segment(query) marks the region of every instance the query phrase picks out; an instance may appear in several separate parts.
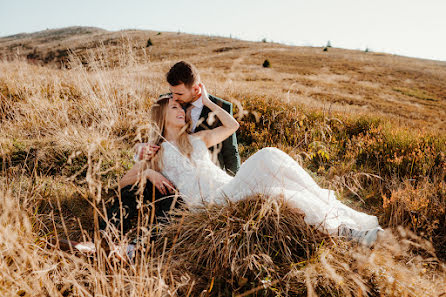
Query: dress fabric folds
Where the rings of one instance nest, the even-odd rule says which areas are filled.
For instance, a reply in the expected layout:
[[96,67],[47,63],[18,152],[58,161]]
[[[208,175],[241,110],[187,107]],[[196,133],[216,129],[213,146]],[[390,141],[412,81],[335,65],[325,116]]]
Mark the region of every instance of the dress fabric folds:
[[303,168],[291,157],[279,149],[270,147],[261,149],[250,157],[241,165],[240,169],[234,177],[229,175],[212,162],[208,149],[201,139],[191,135],[190,140],[193,147],[193,151],[190,159],[182,155],[174,143],[163,142],[163,166],[162,174],[176,186],[186,204],[191,208],[210,203],[222,204],[228,200],[237,201],[254,194],[263,194],[272,199],[276,197],[283,197],[290,206],[298,208],[305,213],[305,222],[311,225],[315,225],[329,233],[337,233],[340,225],[359,230],[366,230],[379,227],[378,221],[376,217],[355,210],[345,205],[337,199],[334,191],[321,188]]

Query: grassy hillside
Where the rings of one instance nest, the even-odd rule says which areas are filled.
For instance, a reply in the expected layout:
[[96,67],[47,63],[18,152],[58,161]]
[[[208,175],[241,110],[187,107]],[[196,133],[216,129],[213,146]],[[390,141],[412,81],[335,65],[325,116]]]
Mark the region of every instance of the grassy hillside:
[[[270,43],[257,43],[217,37],[149,31],[108,32],[100,29],[76,27],[0,38],[0,125],[1,207],[0,224],[1,292],[22,295],[81,295],[132,296],[148,292],[152,295],[201,295],[226,296],[235,294],[344,296],[348,295],[395,296],[437,296],[444,293],[446,246],[446,133],[446,90],[446,63],[358,51],[287,46]],[[320,234],[303,223],[301,213],[256,197],[234,205],[205,209],[198,215],[185,212],[162,232],[159,240],[148,245],[133,266],[111,260],[99,251],[91,260],[54,250],[48,243],[60,237],[75,239],[94,238],[94,207],[102,209],[108,199],[116,196],[117,181],[132,165],[133,145],[148,138],[147,112],[154,98],[168,90],[163,74],[180,58],[197,65],[210,93],[235,103],[235,116],[241,124],[238,137],[243,160],[264,146],[277,146],[299,161],[323,187],[337,189],[339,198],[351,206],[377,216],[382,226],[388,228],[386,239],[370,250]],[[141,216],[139,232],[148,236],[155,228]],[[266,58],[272,63],[270,68],[261,67]],[[147,47],[149,37],[153,45]]]
[[[446,92],[444,86],[446,79],[446,62],[415,59],[386,54],[330,48],[326,53],[321,48],[285,46],[281,44],[244,41],[226,38],[175,33],[134,30],[111,32],[95,28],[72,27],[64,29],[43,31],[37,33],[0,38],[0,57],[7,59],[20,57],[32,63],[58,67],[69,67],[69,54],[73,53],[80,57],[84,65],[91,56],[104,56],[106,65],[113,67],[120,63],[128,64],[141,62],[159,65],[180,59],[186,59],[196,64],[203,71],[203,76],[221,84],[214,92],[222,92],[229,82],[236,83],[235,87],[249,90],[262,97],[280,97],[284,100],[309,107],[353,114],[375,114],[392,119],[404,125],[424,127],[444,130],[446,126]],[[263,70],[261,66],[266,58],[271,62],[271,68]],[[124,59],[128,53],[132,54],[134,61]],[[147,48],[147,42],[150,38],[153,45]]]

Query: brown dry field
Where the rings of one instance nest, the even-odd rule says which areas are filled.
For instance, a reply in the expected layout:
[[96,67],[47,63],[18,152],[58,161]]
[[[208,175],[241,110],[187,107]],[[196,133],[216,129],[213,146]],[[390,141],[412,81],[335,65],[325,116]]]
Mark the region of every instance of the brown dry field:
[[[251,42],[228,38],[171,32],[131,30],[111,32],[96,28],[73,27],[0,38],[0,296],[235,296],[394,296],[444,296],[446,291],[446,234],[445,230],[446,196],[446,107],[446,62],[424,60],[378,53],[330,48],[326,51],[319,47],[298,47],[266,42]],[[158,95],[168,91],[164,75],[172,64],[183,59],[196,64],[210,93],[235,103],[235,116],[241,124],[237,135],[242,160],[264,146],[276,146],[290,154],[325,188],[336,189],[341,200],[352,207],[377,216],[386,234],[370,249],[335,237],[329,238],[304,223],[302,214],[270,199],[252,197],[238,203],[205,208],[199,213],[183,211],[160,231],[149,219],[150,204],[141,208],[137,229],[148,238],[154,233],[161,232],[157,239],[139,248],[134,266],[109,257],[100,246],[95,217],[102,211],[94,208],[117,196],[117,181],[133,164],[133,144],[144,141],[149,127],[147,110]],[[76,240],[94,240],[98,251],[91,257],[60,250],[53,242],[60,237]],[[129,238],[117,235],[110,240],[125,243]],[[272,63],[270,68],[261,67],[266,58]],[[146,47],[149,37],[153,45]]]
[[[63,29],[57,29],[0,38],[0,59],[14,59],[20,57],[32,63],[41,64],[56,68],[65,67],[70,52],[87,59],[92,55],[103,55],[111,66],[118,61],[124,50],[131,52],[142,61],[149,61],[153,70],[164,71],[175,61],[184,59],[194,63],[200,70],[204,81],[211,80],[210,92],[225,98],[243,101],[248,89],[250,96],[281,98],[286,101],[292,101],[310,108],[349,114],[372,114],[390,119],[403,126],[442,131],[446,130],[446,62],[419,59],[399,56],[389,54],[330,48],[325,52],[319,47],[300,47],[268,42],[251,42],[228,38],[180,33],[133,30],[111,32],[96,28],[74,27]],[[271,63],[271,68],[263,68],[262,63],[267,58]],[[146,47],[149,37],[154,46]],[[162,81],[163,77],[153,79]]]

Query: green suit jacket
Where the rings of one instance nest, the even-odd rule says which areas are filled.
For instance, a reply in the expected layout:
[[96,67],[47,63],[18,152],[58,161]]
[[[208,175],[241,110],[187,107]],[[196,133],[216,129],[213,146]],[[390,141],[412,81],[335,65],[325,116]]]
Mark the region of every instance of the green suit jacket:
[[[220,167],[231,175],[235,175],[240,167],[240,159],[237,142],[236,133],[234,133],[220,144],[216,146],[209,148],[212,154],[217,153],[217,162]],[[213,123],[209,119],[209,115],[211,111],[208,107],[204,106],[203,107],[200,117],[194,132],[198,132],[202,130],[206,130],[215,128],[222,125],[217,117],[213,117]],[[209,99],[213,102],[218,105],[230,114],[233,115],[232,103],[229,102],[215,96],[209,95]]]

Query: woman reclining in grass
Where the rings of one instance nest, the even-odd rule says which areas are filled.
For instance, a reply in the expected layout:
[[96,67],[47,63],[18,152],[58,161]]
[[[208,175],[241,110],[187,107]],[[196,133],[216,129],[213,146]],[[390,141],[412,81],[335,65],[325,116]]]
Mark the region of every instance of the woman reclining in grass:
[[138,162],[120,181],[120,188],[135,184],[143,179],[147,179],[161,192],[169,192],[173,194],[177,191],[190,210],[210,203],[223,204],[228,200],[237,201],[256,194],[262,194],[272,199],[283,198],[287,204],[298,209],[305,213],[305,222],[329,234],[344,236],[370,246],[376,239],[378,232],[382,231],[375,216],[371,216],[348,207],[338,200],[333,191],[320,188],[307,172],[291,157],[279,149],[270,147],[261,149],[245,161],[236,175],[232,177],[212,162],[208,148],[221,142],[235,132],[239,126],[236,120],[227,112],[209,100],[204,86],[200,83],[203,104],[213,111],[223,125],[218,128],[187,134],[189,124],[182,106],[172,98],[166,97],[159,99],[151,108],[152,123],[156,129],[153,143],[161,147],[148,162]]

